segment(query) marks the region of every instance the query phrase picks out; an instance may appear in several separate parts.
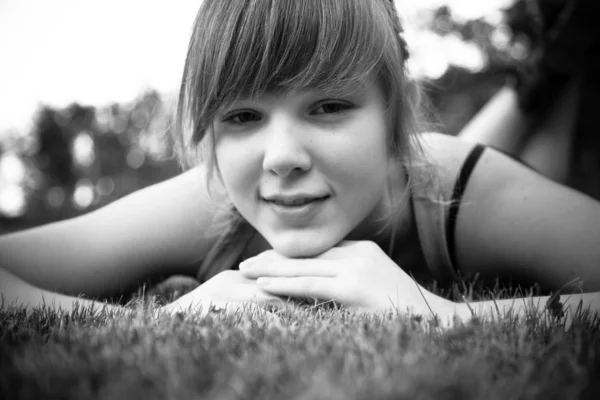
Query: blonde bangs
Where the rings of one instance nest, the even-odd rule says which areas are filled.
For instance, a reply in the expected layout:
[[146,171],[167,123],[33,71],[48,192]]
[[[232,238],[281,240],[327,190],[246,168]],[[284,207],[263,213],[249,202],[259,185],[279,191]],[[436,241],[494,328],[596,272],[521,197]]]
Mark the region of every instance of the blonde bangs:
[[239,18],[236,31],[229,43],[228,54],[220,60],[228,67],[220,71],[218,100],[226,103],[240,96],[258,96],[267,91],[289,91],[309,87],[327,90],[342,89],[365,80],[379,65],[387,41],[380,30],[372,28],[382,16],[374,15],[375,8],[363,1],[279,0],[270,2],[239,2]]

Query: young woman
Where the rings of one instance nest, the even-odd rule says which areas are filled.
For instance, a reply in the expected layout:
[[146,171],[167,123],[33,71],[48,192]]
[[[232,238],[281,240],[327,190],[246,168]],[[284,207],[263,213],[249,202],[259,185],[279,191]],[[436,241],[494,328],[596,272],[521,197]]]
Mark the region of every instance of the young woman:
[[207,310],[209,305],[233,308],[248,304],[270,304],[289,297],[331,300],[349,308],[369,311],[396,310],[438,315],[443,321],[471,319],[471,310],[484,316],[509,310],[522,314],[527,306],[543,310],[549,297],[466,304],[449,301],[421,287],[432,279],[444,283],[475,274],[488,278],[512,276],[536,280],[545,290],[556,290],[577,276],[584,292],[559,298],[572,312],[578,304],[599,310],[600,272],[600,203],[549,180],[503,154],[444,135],[419,133],[418,88],[406,71],[407,50],[393,0],[220,1],[204,0],[195,22],[182,80],[175,137],[182,161],[191,168],[177,177],[140,191],[85,216],[1,237],[0,242],[1,287],[5,302],[34,306],[51,303],[69,310],[76,301],[86,304],[129,291],[142,281],[172,275],[197,275],[200,285],[165,308]]

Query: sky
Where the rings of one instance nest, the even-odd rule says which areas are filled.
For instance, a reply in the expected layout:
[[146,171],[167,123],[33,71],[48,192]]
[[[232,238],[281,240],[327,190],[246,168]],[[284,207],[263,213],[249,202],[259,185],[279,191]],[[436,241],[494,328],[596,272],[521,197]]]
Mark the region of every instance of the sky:
[[[195,14],[202,0],[0,0],[0,139],[3,131],[26,129],[32,114],[41,103],[62,107],[76,101],[83,104],[100,106],[114,102],[126,102],[132,100],[146,88],[152,88],[162,92],[175,92],[181,75],[187,43]],[[512,2],[512,0],[396,0],[400,12],[408,16],[415,10],[415,4],[421,7],[449,4],[456,15],[470,18],[488,14]]]

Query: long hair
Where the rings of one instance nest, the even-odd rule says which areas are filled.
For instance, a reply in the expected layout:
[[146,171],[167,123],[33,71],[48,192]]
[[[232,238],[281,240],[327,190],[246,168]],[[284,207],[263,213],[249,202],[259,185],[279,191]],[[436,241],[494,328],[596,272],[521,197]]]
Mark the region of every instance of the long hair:
[[[392,0],[204,0],[196,17],[185,64],[178,101],[173,139],[180,160],[184,168],[205,162],[209,176],[207,187],[210,195],[214,176],[219,177],[215,155],[212,122],[217,114],[241,97],[255,98],[266,92],[285,92],[309,87],[333,92],[347,90],[374,77],[381,83],[389,110],[391,131],[387,141],[388,154],[408,168],[414,166],[419,147],[417,136],[419,116],[418,111],[419,90],[415,82],[408,76],[405,63],[408,53],[402,34],[402,27]],[[216,245],[204,259],[200,272],[204,281],[220,271],[219,258],[222,254],[241,253],[238,232],[245,231],[249,236],[252,230],[231,204],[226,202],[226,206],[231,210],[231,218]]]

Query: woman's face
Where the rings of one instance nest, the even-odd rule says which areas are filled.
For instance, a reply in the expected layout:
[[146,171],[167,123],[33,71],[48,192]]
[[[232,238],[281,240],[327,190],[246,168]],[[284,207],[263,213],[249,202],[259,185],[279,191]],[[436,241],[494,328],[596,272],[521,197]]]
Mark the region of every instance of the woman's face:
[[331,96],[326,93],[310,89],[284,94],[267,94],[255,100],[242,99],[217,116],[214,125],[216,159],[223,183],[233,204],[245,219],[252,224],[277,252],[288,257],[310,257],[322,253],[343,240],[377,214],[386,190],[389,160],[386,148],[388,129],[385,100],[379,87],[373,81],[352,91]]

